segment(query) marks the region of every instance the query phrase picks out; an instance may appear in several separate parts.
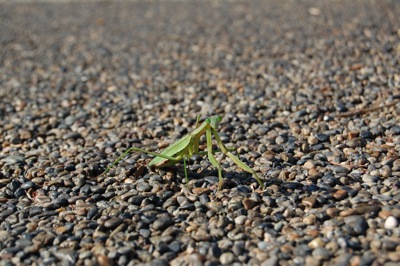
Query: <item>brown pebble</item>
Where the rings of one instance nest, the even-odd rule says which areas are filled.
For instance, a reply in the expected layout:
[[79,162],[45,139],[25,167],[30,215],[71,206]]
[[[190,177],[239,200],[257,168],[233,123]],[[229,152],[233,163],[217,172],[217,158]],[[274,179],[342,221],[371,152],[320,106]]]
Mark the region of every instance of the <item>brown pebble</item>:
[[336,191],[333,195],[334,198],[338,200],[342,200],[348,197],[348,192],[346,190],[340,189]]
[[57,227],[55,228],[55,232],[60,235],[61,235],[68,231],[68,229],[64,226],[60,226],[62,227]]
[[332,217],[330,218],[337,217],[339,215],[340,211],[340,210],[334,207],[330,207],[332,208],[327,208],[326,212],[328,216]]
[[315,229],[308,229],[307,231],[306,229],[306,233],[309,237],[310,236],[314,238],[318,236],[320,232],[319,230]]
[[104,232],[96,230],[93,232],[93,237],[94,239],[108,237],[108,234]]
[[163,149],[169,146],[170,144],[170,143],[163,141],[158,143],[158,147],[159,149]]
[[198,195],[207,194],[208,194],[212,191],[208,188],[193,188],[192,191],[194,194]]
[[331,241],[324,246],[329,250],[334,253],[337,252],[338,248],[339,250],[339,246],[336,241]]
[[310,169],[309,170],[308,172],[309,176],[315,176],[319,174],[319,172],[315,167]]
[[317,201],[316,202],[316,198],[314,197],[307,197],[303,199],[302,202],[305,207],[311,207],[311,208],[315,206]]
[[222,203],[218,202],[207,202],[206,205],[209,209],[214,211],[216,212],[220,212],[222,209]]
[[350,266],[359,266],[361,262],[361,260],[360,256],[353,256],[350,261]]
[[278,185],[274,184],[270,186],[267,188],[273,190],[271,191],[275,193],[279,191],[279,189],[280,189]]
[[354,209],[346,209],[348,210],[344,210],[340,212],[339,216],[344,217],[351,216],[349,215],[354,215],[356,212],[355,213]]
[[348,139],[353,139],[359,136],[359,132],[355,131],[351,131],[353,132],[348,132]]
[[346,145],[351,148],[361,147],[365,146],[366,142],[364,139],[360,138],[354,138],[352,139],[351,139],[347,141],[346,140]]
[[391,212],[387,210],[381,210],[378,215],[380,218],[385,219],[390,216],[391,216]]
[[282,233],[287,235],[295,231],[294,230],[294,229],[288,225],[284,226],[282,229]]
[[357,63],[352,65],[348,68],[353,71],[358,70],[359,70],[364,67],[363,66],[363,65],[359,63]]
[[19,136],[22,140],[32,139],[30,138],[32,138],[32,134],[29,130],[25,129],[20,129],[18,130]]
[[27,232],[31,232],[35,230],[36,230],[37,226],[37,223],[31,222],[26,225],[27,231]]
[[400,262],[400,252],[398,251],[394,251],[396,252],[390,252],[387,254],[389,259],[392,261],[399,262]]
[[295,241],[295,240],[300,238],[300,235],[297,233],[293,232],[293,233],[288,234],[286,238],[288,241]]
[[74,222],[76,218],[77,217],[73,214],[67,214],[69,215],[65,215],[63,218],[65,221],[70,222]]
[[293,250],[293,246],[292,246],[289,244],[285,244],[281,246],[280,249],[282,252],[291,252]]
[[310,225],[315,224],[316,220],[316,216],[313,214],[311,214],[309,215],[304,218],[303,217],[303,222],[308,225]]
[[5,198],[0,198],[0,203],[5,203],[9,200]]
[[361,214],[370,213],[368,212],[376,213],[380,211],[381,210],[381,206],[370,203],[361,203],[354,206],[354,210],[357,214]]
[[290,180],[289,175],[290,177],[290,172],[288,171],[282,170],[279,174],[279,179],[283,180],[288,181]]
[[387,178],[391,176],[392,175],[392,171],[387,167],[383,168],[382,168],[380,172],[381,176],[385,178]]
[[102,266],[108,266],[113,265],[108,257],[104,255],[100,254],[96,254],[96,259],[99,265]]
[[28,246],[24,248],[24,252],[27,253],[34,253],[39,252],[37,251],[41,248],[40,247],[39,245],[31,245],[33,246]]
[[318,139],[314,136],[310,136],[307,138],[308,144],[313,145],[317,144],[318,143]]
[[336,229],[335,226],[324,226],[326,227],[322,227],[320,231],[321,234],[325,235],[329,234]]
[[250,199],[246,198],[242,200],[242,203],[246,210],[252,209],[257,203],[254,201]]
[[313,168],[315,168],[315,163],[313,161],[309,160],[310,161],[305,162],[303,166],[304,168],[309,170]]

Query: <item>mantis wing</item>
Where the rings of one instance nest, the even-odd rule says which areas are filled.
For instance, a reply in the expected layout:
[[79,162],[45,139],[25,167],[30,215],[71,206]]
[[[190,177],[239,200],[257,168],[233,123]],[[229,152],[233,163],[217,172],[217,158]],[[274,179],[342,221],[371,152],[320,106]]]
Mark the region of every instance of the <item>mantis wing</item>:
[[189,134],[169,146],[164,150],[163,150],[160,154],[172,157],[178,155],[182,155],[181,157],[177,156],[177,160],[176,162],[172,162],[171,160],[161,157],[157,156],[151,161],[150,160],[149,166],[155,166],[159,167],[169,165],[166,163],[170,163],[173,164],[180,160],[182,156],[184,155],[179,153],[185,150],[191,141],[192,137],[193,136]]
[[180,160],[186,155],[190,155],[191,156],[194,152],[198,153],[198,144],[200,136],[204,133],[209,126],[209,122],[205,121],[191,133],[185,136],[179,140],[169,146],[164,150],[160,154],[172,157],[176,157],[175,161],[165,158],[157,156],[151,161],[150,160],[149,166],[154,166],[159,167],[171,165],[176,163]]

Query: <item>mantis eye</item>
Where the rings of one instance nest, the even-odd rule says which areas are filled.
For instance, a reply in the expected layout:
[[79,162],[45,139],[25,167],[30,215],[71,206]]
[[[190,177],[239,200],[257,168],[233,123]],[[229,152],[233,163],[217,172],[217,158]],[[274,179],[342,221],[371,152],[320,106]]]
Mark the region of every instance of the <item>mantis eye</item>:
[[207,124],[210,124],[211,122],[210,118],[206,118],[205,120]]

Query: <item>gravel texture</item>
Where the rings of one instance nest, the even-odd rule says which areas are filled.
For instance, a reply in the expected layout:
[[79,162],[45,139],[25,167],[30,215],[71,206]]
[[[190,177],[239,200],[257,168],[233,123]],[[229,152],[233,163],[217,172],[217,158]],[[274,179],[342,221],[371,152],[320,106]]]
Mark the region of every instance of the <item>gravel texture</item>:
[[[0,265],[270,265],[400,265],[400,259],[400,122],[400,2],[395,0],[317,1],[225,1],[37,2],[1,2],[0,10]],[[240,158],[263,178],[265,186],[263,191],[252,177],[218,153],[224,169],[224,186],[218,192],[217,173],[206,157],[194,156],[189,162],[189,185],[185,181],[182,163],[169,169],[151,170],[145,167],[151,156],[138,153],[129,155],[106,174],[100,175],[119,155],[133,145],[157,152],[194,129],[197,113],[205,117],[217,114],[224,116],[219,132],[227,147],[236,147]]]

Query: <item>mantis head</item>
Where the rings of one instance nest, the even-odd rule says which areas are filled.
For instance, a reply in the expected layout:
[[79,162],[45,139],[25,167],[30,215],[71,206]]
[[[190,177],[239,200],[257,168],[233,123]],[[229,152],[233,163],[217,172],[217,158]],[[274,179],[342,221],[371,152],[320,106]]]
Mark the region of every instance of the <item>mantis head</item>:
[[217,128],[219,124],[222,120],[222,116],[215,116],[211,117],[205,119],[207,120],[205,120],[208,125],[209,123],[211,127],[215,129]]

